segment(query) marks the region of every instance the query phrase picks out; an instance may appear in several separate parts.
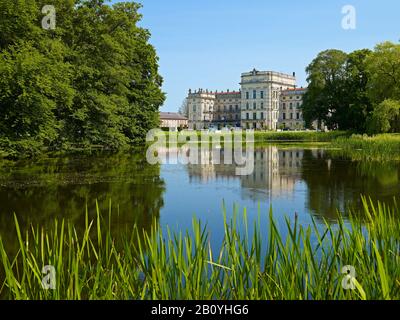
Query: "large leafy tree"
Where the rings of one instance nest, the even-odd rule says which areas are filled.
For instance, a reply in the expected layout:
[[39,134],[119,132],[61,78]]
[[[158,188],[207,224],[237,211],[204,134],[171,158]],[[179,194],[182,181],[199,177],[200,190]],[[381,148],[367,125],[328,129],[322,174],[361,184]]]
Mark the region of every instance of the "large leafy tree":
[[372,104],[368,96],[367,88],[369,81],[369,74],[367,68],[367,59],[371,53],[371,51],[367,49],[355,51],[349,54],[346,61],[346,75],[345,86],[343,91],[344,97],[344,101],[341,109],[337,116],[339,127],[345,130],[351,130],[359,132],[365,132],[366,128],[366,120],[372,109]]
[[389,42],[385,42],[376,46],[375,50],[368,58],[366,62],[367,70],[369,74],[368,91],[368,95],[373,104],[373,110],[367,120],[369,133],[392,132],[400,132],[400,119],[399,115],[400,97],[400,45]]
[[303,109],[303,113],[306,123],[310,124],[314,121],[323,122],[331,129],[336,128],[338,124],[338,115],[344,103],[344,98],[343,93],[345,89],[346,69],[346,64],[347,54],[339,50],[326,50],[317,56],[306,69],[308,76],[307,80],[309,83],[308,90],[304,98]]
[[[165,98],[161,90],[162,79],[158,73],[158,60],[155,50],[149,43],[150,32],[137,26],[141,18],[139,13],[140,5],[136,3],[120,3],[110,6],[103,0],[2,0],[0,4],[0,27],[3,31],[0,35],[0,129],[1,141],[9,141],[26,145],[27,138],[35,142],[35,146],[58,146],[76,143],[87,145],[99,145],[117,149],[144,139],[146,131],[158,125],[158,110]],[[57,24],[55,30],[45,30],[41,28],[42,13],[40,8],[49,4],[56,6]]]
[[369,96],[374,103],[377,104],[387,99],[396,99],[400,100],[400,45],[389,42],[385,42],[376,46],[375,50],[368,58],[366,63],[370,78],[368,86],[368,90]]
[[309,86],[304,98],[303,111],[306,122],[310,124],[314,121],[322,122],[332,129],[352,130],[362,132],[366,130],[366,119],[371,109],[371,103],[367,91],[369,76],[367,65],[367,59],[371,53],[369,49],[355,51],[349,54],[336,50],[327,50],[319,54],[307,68]]

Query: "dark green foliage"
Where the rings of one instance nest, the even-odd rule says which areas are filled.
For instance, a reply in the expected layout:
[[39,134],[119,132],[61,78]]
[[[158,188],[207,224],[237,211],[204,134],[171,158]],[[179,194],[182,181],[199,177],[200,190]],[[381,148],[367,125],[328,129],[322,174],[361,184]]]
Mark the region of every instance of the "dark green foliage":
[[307,67],[309,86],[308,91],[305,95],[303,109],[306,122],[310,125],[313,121],[324,122],[330,129],[353,130],[360,132],[365,131],[365,124],[367,115],[371,108],[371,104],[366,93],[368,78],[365,65],[366,57],[370,54],[370,50],[361,50],[348,54],[338,50],[328,50],[319,54],[317,58]]
[[378,104],[387,99],[391,99],[400,100],[400,44],[396,44],[389,42],[385,42],[377,45],[373,53],[367,60],[367,65],[370,76],[369,87],[368,85],[370,99],[376,104]]
[[[0,27],[2,31],[0,37],[0,149],[7,151],[9,155],[20,155],[26,151],[31,155],[45,148],[57,149],[73,145],[85,146],[94,145],[109,149],[119,149],[143,140],[148,130],[158,125],[158,110],[164,100],[164,95],[161,91],[162,79],[158,73],[158,60],[155,50],[148,42],[150,35],[148,31],[137,26],[142,16],[138,13],[140,5],[136,3],[121,3],[109,6],[102,0],[93,1],[73,0],[3,0],[0,4]],[[42,28],[42,6],[51,4],[56,7],[56,30],[46,30]]]
[[368,132],[373,133],[400,132],[400,45],[386,42],[376,46],[374,53],[369,57],[367,61],[370,78],[368,91],[369,97],[374,104],[374,108],[369,117],[368,122]]
[[388,99],[382,102],[375,107],[369,119],[368,126],[370,133],[393,133],[400,132],[400,101]]
[[303,110],[304,117],[308,125],[315,121],[326,124],[330,129],[350,130],[357,132],[382,133],[391,132],[400,132],[397,106],[400,100],[400,45],[386,42],[376,46],[375,50],[371,51],[367,49],[355,51],[349,54],[336,50],[328,50],[320,53],[307,68],[309,87],[304,99]]
[[353,130],[357,132],[365,132],[367,116],[372,111],[372,105],[368,95],[367,88],[369,79],[369,75],[367,69],[367,59],[371,53],[371,51],[367,49],[359,50],[353,52],[348,55],[345,68],[346,72],[346,78],[344,92],[344,102],[340,111],[336,116],[340,128],[347,130]]
[[345,87],[344,83],[346,74],[345,65],[347,57],[346,53],[338,50],[327,50],[318,55],[307,68],[309,86],[308,91],[304,97],[303,114],[305,119],[308,124],[315,120],[322,121],[327,124],[329,128],[334,129],[338,126],[334,118],[338,112],[342,105],[343,93]]

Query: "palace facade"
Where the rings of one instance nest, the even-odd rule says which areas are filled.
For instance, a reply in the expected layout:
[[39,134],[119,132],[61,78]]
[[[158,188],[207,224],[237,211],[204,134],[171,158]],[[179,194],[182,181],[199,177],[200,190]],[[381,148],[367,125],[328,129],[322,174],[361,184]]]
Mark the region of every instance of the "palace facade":
[[[241,74],[240,90],[222,92],[200,89],[192,91],[190,88],[187,99],[188,119],[188,124],[190,129],[198,130],[212,128],[237,127],[241,127],[245,129],[268,130],[274,130],[286,128],[291,129],[300,129],[304,128],[304,123],[301,111],[302,98],[307,89],[297,89],[295,73],[291,75],[272,71],[258,71],[254,69],[253,71]],[[286,113],[286,108],[288,108],[291,102],[294,109],[289,109]]]

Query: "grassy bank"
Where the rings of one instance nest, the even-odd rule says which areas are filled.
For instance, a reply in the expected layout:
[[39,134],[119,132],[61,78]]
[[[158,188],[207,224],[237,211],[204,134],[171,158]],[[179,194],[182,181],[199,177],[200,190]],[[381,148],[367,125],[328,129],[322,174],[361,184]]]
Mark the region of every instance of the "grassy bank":
[[[96,221],[87,221],[85,233],[79,237],[73,225],[65,222],[55,223],[51,230],[36,228],[26,231],[20,230],[17,219],[15,225],[19,240],[19,251],[14,257],[5,253],[4,244],[0,238],[0,272],[6,275],[0,286],[0,295],[7,299],[400,299],[400,293],[400,225],[398,221],[399,210],[396,205],[390,208],[381,204],[374,206],[364,199],[364,211],[357,213],[365,216],[365,225],[351,217],[349,225],[340,218],[337,227],[326,224],[324,228],[304,228],[295,221],[286,220],[288,235],[283,237],[271,212],[270,216],[269,231],[265,234],[261,232],[258,225],[250,226],[239,232],[238,222],[247,227],[246,213],[229,221],[225,220],[225,237],[219,251],[212,251],[207,230],[197,220],[193,220],[193,235],[168,233],[163,235],[157,227],[147,234],[133,228],[132,233],[123,240],[118,241],[108,232],[107,223],[98,212]],[[52,264],[56,271],[56,290],[46,290],[41,289],[42,266]],[[357,274],[353,290],[345,290],[342,285],[344,276],[341,272],[342,266],[353,265]]]
[[[254,131],[254,142],[258,143],[267,142],[330,142],[338,138],[350,137],[350,133],[343,131],[318,132],[314,131],[284,131],[280,132],[272,131]],[[196,131],[199,142],[201,140],[202,131]],[[172,133],[166,132],[163,134],[169,135]],[[247,136],[243,133],[243,140]],[[188,133],[193,133],[193,131],[188,131]],[[210,135],[213,133],[209,133]]]
[[256,142],[283,142],[287,141],[300,142],[330,142],[336,139],[349,137],[349,133],[342,131],[321,132],[309,131],[287,131],[283,132],[255,132],[254,136]]
[[375,160],[379,161],[394,160],[400,160],[400,134],[383,134],[370,137],[366,135],[354,135],[348,138],[341,137],[332,141],[331,146],[338,149],[336,153],[338,153],[344,156],[349,156],[355,160]]

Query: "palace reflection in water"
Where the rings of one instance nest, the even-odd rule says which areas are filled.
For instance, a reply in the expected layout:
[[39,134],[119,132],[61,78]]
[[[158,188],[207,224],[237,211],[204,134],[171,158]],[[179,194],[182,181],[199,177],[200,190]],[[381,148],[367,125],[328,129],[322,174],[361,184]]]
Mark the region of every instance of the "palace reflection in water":
[[[232,201],[250,200],[257,202],[267,202],[279,208],[279,202],[295,198],[304,200],[296,210],[302,211],[303,205],[305,212],[331,219],[337,218],[337,209],[343,212],[350,208],[356,209],[361,207],[361,195],[365,195],[375,200],[391,202],[395,196],[400,195],[400,163],[382,163],[374,162],[368,163],[352,161],[336,156],[329,151],[322,149],[308,149],[293,147],[283,147],[270,145],[254,150],[254,172],[246,176],[237,176],[235,170],[237,166],[233,164],[224,164],[224,149],[220,150],[220,164],[214,164],[215,150],[199,150],[199,163],[207,163],[200,165],[193,165],[189,164],[184,166],[189,178],[189,183],[206,185],[219,181],[229,183],[239,182],[241,188],[236,192],[241,197]],[[165,163],[168,159],[166,150],[159,150]]]

